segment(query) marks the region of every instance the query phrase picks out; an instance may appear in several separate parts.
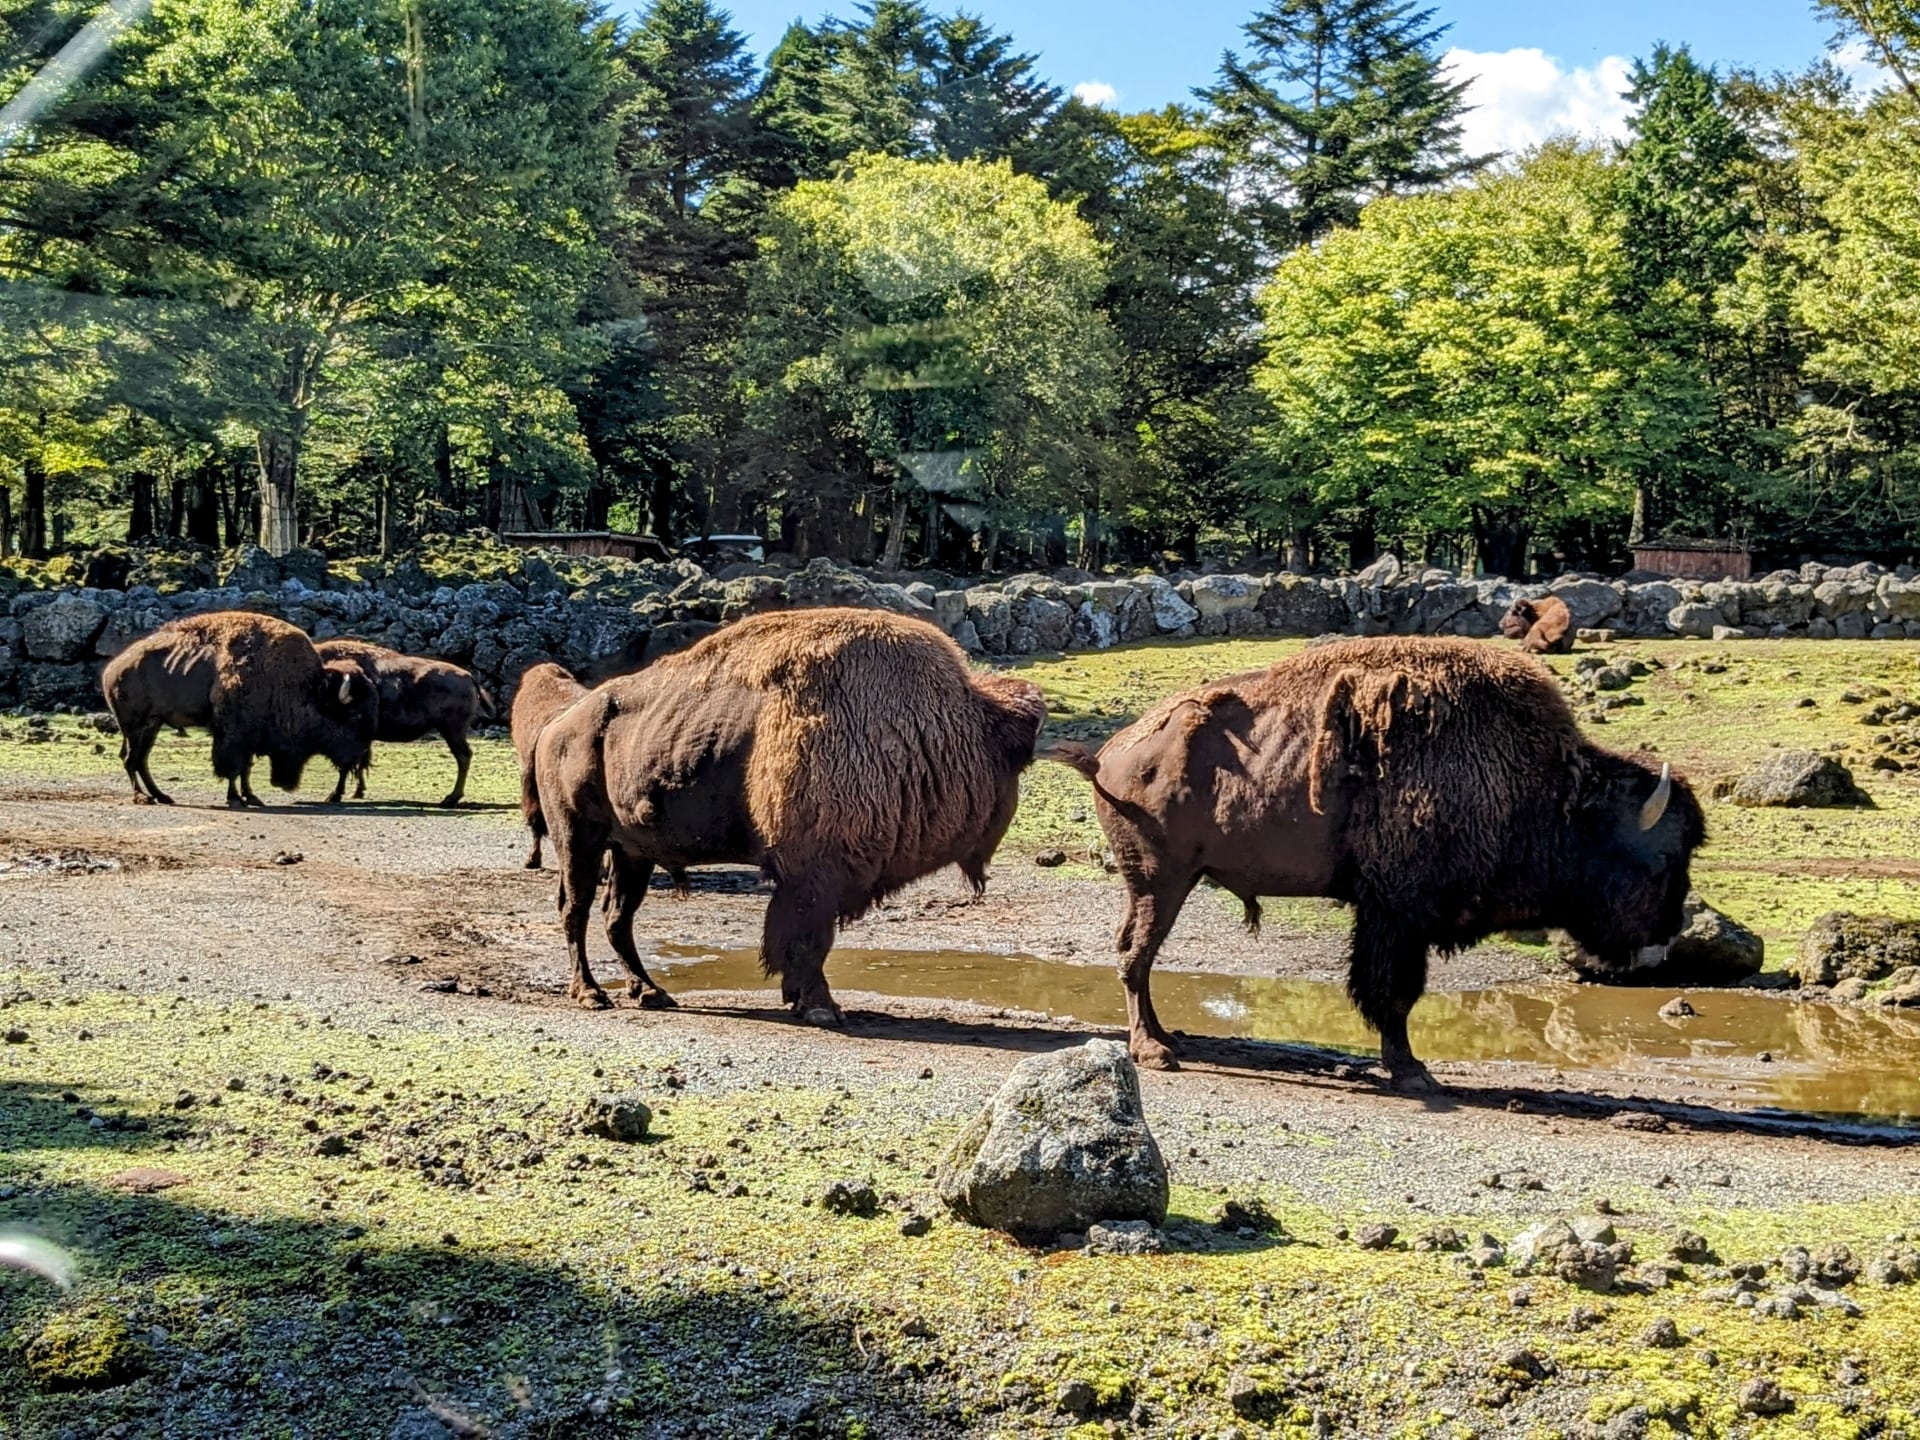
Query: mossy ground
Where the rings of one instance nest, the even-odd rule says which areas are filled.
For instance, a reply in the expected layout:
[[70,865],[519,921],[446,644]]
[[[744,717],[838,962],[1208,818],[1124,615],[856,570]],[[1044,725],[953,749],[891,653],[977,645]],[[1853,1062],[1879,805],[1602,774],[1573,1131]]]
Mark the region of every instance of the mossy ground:
[[[1772,1321],[1702,1298],[1700,1271],[1670,1290],[1602,1299],[1535,1277],[1528,1308],[1514,1309],[1503,1271],[1478,1280],[1446,1254],[1361,1250],[1334,1234],[1342,1219],[1273,1184],[1256,1190],[1292,1238],[1220,1236],[1207,1222],[1222,1194],[1176,1183],[1172,1254],[1126,1259],[1033,1251],[941,1219],[919,1239],[899,1234],[900,1215],[929,1205],[925,1177],[959,1122],[927,1123],[927,1083],[904,1075],[855,1090],[780,1083],[675,1088],[689,1060],[662,1031],[622,1044],[618,1067],[533,1030],[455,1021],[356,1031],[302,1006],[69,993],[44,975],[0,975],[8,1023],[30,1037],[0,1052],[0,1224],[28,1223],[79,1253],[78,1290],[64,1298],[31,1277],[0,1278],[0,1433],[176,1435],[382,1435],[408,1407],[436,1408],[466,1434],[1012,1434],[1072,1429],[1054,1403],[1062,1384],[1083,1380],[1096,1396],[1087,1435],[1118,1419],[1136,1434],[1575,1435],[1633,1405],[1652,1405],[1651,1436],[1743,1434],[1737,1394],[1752,1375],[1774,1376],[1797,1400],[1786,1433],[1839,1436],[1906,1433],[1920,1421],[1920,1288],[1854,1287],[1866,1314]],[[1721,1212],[1705,1206],[1615,1222],[1650,1257],[1682,1223],[1702,1231],[1723,1259],[1765,1258],[1790,1243],[1842,1241],[1869,1255],[1920,1218],[1920,1200],[1862,1206]],[[103,1390],[59,1389],[29,1372],[29,1346],[67,1316],[122,1322],[140,1348],[139,1377]],[[658,1102],[652,1142],[627,1147],[580,1136],[572,1121],[585,1095],[631,1084]],[[825,1179],[871,1175],[888,1205],[874,1220],[827,1215],[806,1202]],[[1438,1219],[1475,1232],[1478,1217],[1401,1214],[1390,1196],[1354,1201],[1411,1238]],[[1524,1384],[1496,1362],[1516,1342],[1554,1361],[1554,1378]],[[1634,1337],[1661,1315],[1677,1322],[1684,1346],[1651,1350]],[[1314,1148],[1315,1136],[1240,1133],[1239,1143]],[[1660,1208],[1653,1192],[1613,1197],[1629,1212]],[[1864,1389],[1834,1380],[1849,1357],[1866,1371]],[[1581,1304],[1600,1312],[1590,1330],[1566,1324]],[[149,1194],[155,1169],[185,1181]]]

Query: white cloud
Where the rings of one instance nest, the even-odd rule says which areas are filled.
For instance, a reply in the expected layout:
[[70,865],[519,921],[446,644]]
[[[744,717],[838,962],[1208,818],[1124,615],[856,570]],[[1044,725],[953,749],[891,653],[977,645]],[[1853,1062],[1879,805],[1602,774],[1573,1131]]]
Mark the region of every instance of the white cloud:
[[1114,86],[1100,81],[1085,81],[1074,86],[1072,92],[1075,98],[1090,106],[1104,107],[1113,105],[1118,98],[1118,93]]
[[1564,68],[1561,61],[1536,48],[1520,48],[1499,52],[1480,52],[1455,48],[1443,58],[1457,78],[1470,82],[1466,100],[1473,107],[1463,118],[1463,146],[1469,154],[1520,151],[1555,136],[1572,135],[1587,139],[1623,139],[1630,107],[1623,95],[1630,77],[1630,61],[1610,55],[1591,67]]
[[1881,88],[1893,83],[1893,76],[1873,55],[1866,42],[1855,40],[1840,46],[1832,52],[1830,59],[1855,89],[1864,94]]

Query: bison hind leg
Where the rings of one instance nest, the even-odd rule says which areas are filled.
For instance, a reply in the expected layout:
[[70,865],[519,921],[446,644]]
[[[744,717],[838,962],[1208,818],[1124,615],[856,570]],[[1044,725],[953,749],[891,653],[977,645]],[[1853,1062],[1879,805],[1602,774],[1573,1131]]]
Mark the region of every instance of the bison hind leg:
[[1262,909],[1257,896],[1249,895],[1237,896],[1243,905],[1243,922],[1245,930],[1249,935],[1258,936],[1260,932],[1262,919]]
[[769,903],[763,927],[762,960],[764,974],[781,976],[783,1001],[810,1023],[822,1026],[842,1025],[844,1018],[824,979],[824,961],[834,939],[838,911],[835,890],[810,880],[793,884],[778,882]]
[[629,997],[638,1000],[644,1008],[674,1008],[675,1002],[648,974],[639,956],[633,937],[633,918],[644,899],[654,866],[651,860],[630,856],[616,846],[609,853],[609,875],[603,910],[605,927],[609,942],[630,975]]

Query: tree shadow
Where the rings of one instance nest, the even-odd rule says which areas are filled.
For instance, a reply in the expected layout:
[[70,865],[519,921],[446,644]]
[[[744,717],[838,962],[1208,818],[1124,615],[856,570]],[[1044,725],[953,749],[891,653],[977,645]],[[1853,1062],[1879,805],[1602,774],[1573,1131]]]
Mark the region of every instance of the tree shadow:
[[[243,1217],[195,1206],[189,1187],[154,1196],[57,1183],[0,1200],[0,1226],[26,1226],[75,1253],[80,1280],[67,1296],[36,1277],[0,1272],[0,1325],[23,1343],[0,1347],[0,1434],[199,1437],[310,1436],[485,1437],[959,1435],[964,1427],[936,1381],[923,1379],[906,1341],[897,1354],[849,1306],[754,1284],[717,1265],[701,1275],[635,1282],[619,1273],[583,1274],[569,1260],[470,1251],[450,1235],[442,1245],[385,1245],[377,1229],[323,1220]],[[28,1343],[54,1315],[119,1329],[124,1384],[63,1389],[27,1368]]]

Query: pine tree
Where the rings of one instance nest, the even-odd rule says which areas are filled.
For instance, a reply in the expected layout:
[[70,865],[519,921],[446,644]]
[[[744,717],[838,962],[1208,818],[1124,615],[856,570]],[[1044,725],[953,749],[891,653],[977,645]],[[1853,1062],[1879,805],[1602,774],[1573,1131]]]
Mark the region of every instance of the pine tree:
[[1436,51],[1448,27],[1432,25],[1433,12],[1399,0],[1273,0],[1245,26],[1250,51],[1225,54],[1216,84],[1199,92],[1242,167],[1245,188],[1270,251],[1312,243],[1333,228],[1352,224],[1367,198],[1429,188],[1474,171],[1489,158],[1464,156],[1459,144],[1467,86],[1449,78]]

